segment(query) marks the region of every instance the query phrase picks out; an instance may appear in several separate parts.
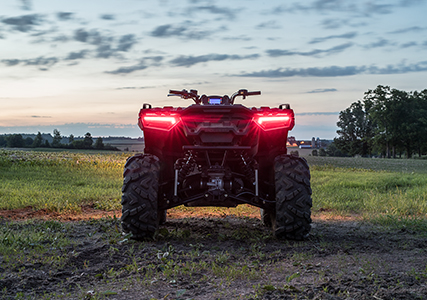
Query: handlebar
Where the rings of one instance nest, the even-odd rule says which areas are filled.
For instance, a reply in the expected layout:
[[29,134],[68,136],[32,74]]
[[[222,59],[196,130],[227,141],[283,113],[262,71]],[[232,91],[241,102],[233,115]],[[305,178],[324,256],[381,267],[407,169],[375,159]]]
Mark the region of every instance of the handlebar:
[[241,89],[232,95],[230,103],[233,104],[234,104],[234,101],[237,96],[242,96],[244,100],[248,96],[257,95],[261,95],[261,91],[255,91],[249,92],[249,91],[245,89]]
[[[174,90],[169,90],[169,95],[167,96],[179,96],[184,99],[189,99],[189,98],[193,99],[196,103],[196,104],[200,104],[202,102],[197,90],[192,90],[188,91],[184,89],[182,91]],[[240,90],[236,92],[231,96],[229,104],[234,104],[234,101],[237,96],[242,96],[244,100],[248,96],[261,95],[261,91],[253,91],[249,92],[248,90],[244,89],[240,89]],[[202,99],[204,96],[206,99],[206,95],[202,95]]]

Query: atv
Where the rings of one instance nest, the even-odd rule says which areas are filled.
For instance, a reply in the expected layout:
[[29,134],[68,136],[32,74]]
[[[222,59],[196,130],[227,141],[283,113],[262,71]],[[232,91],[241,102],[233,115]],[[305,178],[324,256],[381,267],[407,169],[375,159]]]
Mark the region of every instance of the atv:
[[143,154],[137,154],[127,159],[124,169],[124,181],[122,191],[122,211],[121,222],[123,231],[129,233],[137,240],[152,239],[156,233],[160,224],[165,223],[167,210],[180,205],[191,207],[207,206],[235,207],[241,204],[248,204],[261,208],[261,221],[271,228],[277,238],[301,240],[308,236],[311,226],[311,208],[312,204],[309,166],[304,158],[287,154],[287,134],[294,126],[294,113],[289,104],[283,104],[276,108],[263,107],[257,108],[250,108],[234,103],[236,98],[260,95],[260,91],[250,92],[242,88],[231,96],[201,95],[195,90],[170,90],[169,96],[179,96],[184,99],[192,99],[196,103],[185,108],[168,106],[161,108],[154,107],[145,103],[139,113],[138,125],[144,133],[145,149]]

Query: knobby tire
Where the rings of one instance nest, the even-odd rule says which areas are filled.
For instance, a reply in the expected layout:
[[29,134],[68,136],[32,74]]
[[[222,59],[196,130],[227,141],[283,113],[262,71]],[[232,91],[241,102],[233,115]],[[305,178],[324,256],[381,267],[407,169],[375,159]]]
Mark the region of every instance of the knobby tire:
[[303,158],[291,155],[281,155],[276,157],[274,165],[275,177],[276,201],[276,210],[274,223],[272,219],[274,233],[277,238],[282,239],[302,240],[307,237],[311,229],[311,214],[312,200],[311,196],[312,192],[310,185],[310,173],[307,161]]
[[159,226],[157,197],[158,197],[160,164],[159,160],[156,156],[148,154],[138,154],[129,158],[125,164],[123,176],[124,180],[122,191],[122,213],[121,222],[123,231],[132,233],[132,238],[138,240],[144,240],[153,238]]

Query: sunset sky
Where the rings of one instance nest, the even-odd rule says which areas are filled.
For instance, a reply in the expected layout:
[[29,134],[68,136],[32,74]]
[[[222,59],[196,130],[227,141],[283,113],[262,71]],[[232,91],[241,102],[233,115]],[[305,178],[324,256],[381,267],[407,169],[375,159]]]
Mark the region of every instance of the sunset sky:
[[154,106],[189,106],[192,101],[166,96],[169,89],[197,89],[202,94],[231,94],[239,89],[261,90],[263,95],[237,101],[248,106],[277,106],[283,103],[290,103],[296,114],[296,127],[290,134],[299,139],[318,137],[329,140],[336,136],[338,113],[353,102],[363,98],[364,92],[381,84],[407,91],[427,89],[427,0],[370,1],[338,0],[294,1],[224,0],[75,0],[71,1],[43,0],[9,0],[0,2],[0,133],[52,133],[56,127],[63,135],[83,136],[88,131],[94,136],[141,136],[141,131],[137,127],[137,114],[143,103],[150,103]]

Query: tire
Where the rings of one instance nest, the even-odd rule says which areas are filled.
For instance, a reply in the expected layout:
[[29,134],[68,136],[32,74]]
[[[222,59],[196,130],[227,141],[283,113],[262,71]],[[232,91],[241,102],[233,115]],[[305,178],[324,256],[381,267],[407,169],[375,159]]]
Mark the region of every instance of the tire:
[[303,158],[291,155],[282,155],[276,157],[274,166],[275,176],[276,204],[276,216],[273,228],[275,236],[280,239],[285,239],[302,240],[307,237],[311,229],[311,213],[312,201],[311,197],[312,191],[310,185],[310,173],[307,161]]
[[124,180],[122,191],[122,212],[121,223],[123,231],[127,233],[132,233],[132,238],[138,240],[152,239],[157,231],[159,222],[158,217],[158,204],[157,200],[158,194],[160,165],[159,160],[156,156],[148,154],[138,154],[129,158],[125,164],[123,176]]

